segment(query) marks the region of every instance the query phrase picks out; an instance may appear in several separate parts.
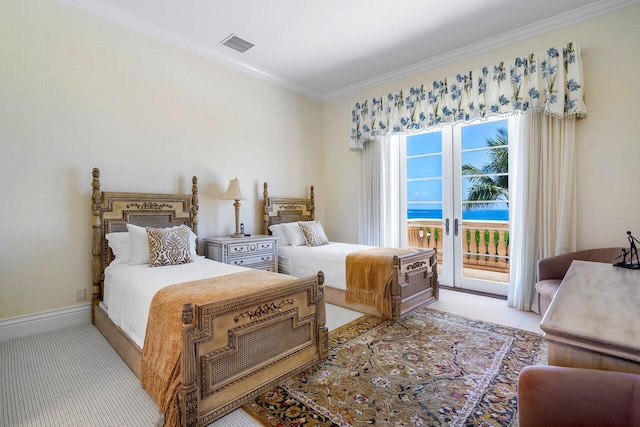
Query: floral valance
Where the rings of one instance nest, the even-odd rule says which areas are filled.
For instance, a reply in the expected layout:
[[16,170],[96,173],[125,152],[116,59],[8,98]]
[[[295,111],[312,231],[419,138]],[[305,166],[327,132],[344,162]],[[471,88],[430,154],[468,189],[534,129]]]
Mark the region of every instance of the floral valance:
[[356,103],[352,110],[351,150],[360,150],[367,139],[391,133],[414,132],[441,124],[459,121],[469,121],[490,116],[518,112],[539,111],[561,117],[567,116],[586,117],[586,109],[583,90],[584,85],[580,50],[577,42],[568,44],[493,65],[398,92]]

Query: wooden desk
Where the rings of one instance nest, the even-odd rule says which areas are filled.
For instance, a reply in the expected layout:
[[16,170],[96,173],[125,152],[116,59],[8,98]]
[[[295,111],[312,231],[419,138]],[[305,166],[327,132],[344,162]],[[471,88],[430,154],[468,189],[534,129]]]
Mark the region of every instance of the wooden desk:
[[640,375],[640,271],[623,269],[607,264],[582,261],[574,261],[568,271],[557,294],[554,298],[540,325],[549,344],[549,365],[597,369],[635,373]]

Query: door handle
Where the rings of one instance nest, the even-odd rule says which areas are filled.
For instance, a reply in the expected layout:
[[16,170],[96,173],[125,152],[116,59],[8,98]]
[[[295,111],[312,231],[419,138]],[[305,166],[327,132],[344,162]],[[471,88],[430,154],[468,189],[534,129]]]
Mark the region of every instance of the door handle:
[[444,222],[445,230],[445,235],[449,235],[449,220],[447,217]]
[[459,222],[457,218],[454,221],[454,236],[458,237],[459,227]]

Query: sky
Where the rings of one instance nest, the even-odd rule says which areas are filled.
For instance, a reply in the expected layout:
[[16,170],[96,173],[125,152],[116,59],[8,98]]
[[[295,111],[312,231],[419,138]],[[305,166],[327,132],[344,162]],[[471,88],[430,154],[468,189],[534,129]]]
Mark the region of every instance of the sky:
[[[407,197],[409,202],[429,202],[419,204],[409,203],[408,209],[427,209],[442,210],[442,176],[443,172],[442,157],[442,132],[449,132],[450,128],[443,129],[421,134],[406,136],[407,174],[407,178],[428,178],[427,180],[417,181],[408,181],[407,186]],[[486,147],[485,138],[496,136],[498,128],[503,127],[508,128],[508,120],[504,120],[475,123],[463,126],[461,132],[461,164],[472,164],[480,169],[488,161],[488,150],[478,150]],[[463,179],[462,190],[464,195],[470,186],[468,179]],[[503,210],[509,209],[505,203],[496,203],[492,208]],[[426,154],[429,156],[411,158],[411,156]]]

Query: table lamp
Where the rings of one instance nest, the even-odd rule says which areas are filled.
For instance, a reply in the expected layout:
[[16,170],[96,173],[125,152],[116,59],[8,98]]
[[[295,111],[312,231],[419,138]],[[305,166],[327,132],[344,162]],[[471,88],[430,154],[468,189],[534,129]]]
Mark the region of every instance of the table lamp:
[[228,200],[235,200],[234,206],[235,208],[235,233],[230,235],[230,237],[238,238],[244,235],[240,233],[239,218],[239,214],[240,200],[245,200],[241,192],[238,179],[237,178],[230,180],[228,187],[222,198]]

